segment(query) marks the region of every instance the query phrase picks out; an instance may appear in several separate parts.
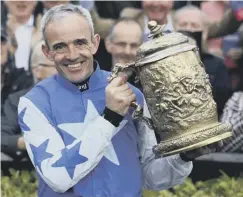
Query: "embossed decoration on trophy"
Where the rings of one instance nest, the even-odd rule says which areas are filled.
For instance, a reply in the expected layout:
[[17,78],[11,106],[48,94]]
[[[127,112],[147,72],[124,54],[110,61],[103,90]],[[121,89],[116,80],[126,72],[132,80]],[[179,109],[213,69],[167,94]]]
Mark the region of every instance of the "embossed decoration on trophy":
[[216,104],[213,99],[211,87],[208,76],[205,71],[204,66],[200,59],[197,46],[189,43],[189,38],[183,34],[174,32],[166,34],[161,33],[164,26],[157,25],[156,21],[151,21],[147,24],[150,31],[149,37],[152,39],[142,44],[137,51],[137,57],[136,62],[124,66],[117,64],[112,71],[112,73],[108,80],[110,81],[117,76],[119,72],[125,71],[127,69],[135,69],[137,76],[140,81],[148,108],[151,115],[151,119],[142,116],[143,112],[142,108],[134,102],[132,106],[136,108],[133,118],[139,118],[156,131],[162,137],[162,141],[152,149],[157,156],[167,156],[194,149],[213,143],[228,137],[232,136],[232,128],[230,124],[223,124],[218,122]]

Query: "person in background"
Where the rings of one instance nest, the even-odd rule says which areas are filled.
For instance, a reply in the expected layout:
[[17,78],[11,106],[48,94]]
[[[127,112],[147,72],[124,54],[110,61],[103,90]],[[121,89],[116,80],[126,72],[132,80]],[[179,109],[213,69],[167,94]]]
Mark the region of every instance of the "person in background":
[[116,22],[112,28],[108,36],[105,41],[107,51],[111,54],[112,58],[112,67],[114,67],[114,65],[118,63],[123,65],[134,62],[136,59],[136,54],[137,50],[142,43],[142,37],[143,33],[141,28],[137,22],[133,19],[129,18],[121,18],[116,21]]
[[[18,124],[18,113],[17,108],[19,101],[20,97],[26,94],[31,88],[27,88],[14,93],[9,95],[3,107],[3,111],[1,115],[1,135],[2,141],[1,145],[2,161],[4,160],[4,154],[11,158],[10,162],[7,161],[3,164],[2,162],[3,171],[7,174],[8,169],[11,167],[16,167],[20,170],[22,168],[21,161],[28,158],[25,145],[24,143],[24,139],[21,133],[21,130]],[[57,72],[54,64],[43,55],[41,47],[44,42],[42,41],[37,44],[32,53],[31,58],[31,67],[33,74],[34,81],[37,83],[46,78],[54,74]]]
[[4,1],[5,6],[6,5],[8,12],[6,24],[6,28],[8,29],[8,34],[11,36],[15,36],[17,43],[17,49],[15,53],[15,63],[17,68],[24,68],[27,72],[29,69],[29,60],[31,48],[31,41],[33,33],[35,29],[36,22],[39,17],[33,15],[34,11],[34,10],[37,4],[37,1]]
[[[220,117],[222,113],[225,104],[230,97],[231,93],[230,82],[226,66],[224,64],[223,59],[208,53],[205,48],[203,48],[201,43],[202,42],[202,36],[205,23],[204,19],[205,19],[204,13],[196,6],[189,5],[184,7],[180,9],[175,12],[175,27],[177,31],[183,31],[183,33],[187,33],[191,35],[196,41],[200,50],[201,59],[205,67],[205,70],[209,77],[212,88],[213,97],[217,105],[218,116]],[[195,34],[200,36],[196,38]]]
[[224,108],[223,113],[221,119],[222,122],[226,123],[230,123],[233,127],[233,136],[230,138],[225,139],[223,145],[220,149],[219,151],[222,152],[226,152],[243,153],[243,68],[241,67],[239,71],[240,78],[240,82],[237,89],[232,96],[227,102]]
[[16,92],[29,87],[33,85],[33,80],[31,75],[25,72],[24,68],[16,68],[15,65],[15,60],[14,56],[15,48],[12,44],[7,34],[6,29],[5,30],[2,26],[1,33],[1,111],[2,113],[4,103],[9,94]]
[[171,12],[171,10],[173,6],[173,1],[171,0],[167,0],[169,1],[142,1],[142,9],[129,8],[125,8],[121,13],[120,17],[127,17],[135,19],[140,25],[143,30],[143,41],[147,41],[148,39],[149,32],[150,32],[147,26],[147,25],[150,20],[154,20],[159,24],[161,25],[166,24],[165,29],[164,27],[163,31],[174,31],[174,27],[173,20]]
[[229,69],[232,83],[232,88],[235,92],[241,80],[241,76],[239,74],[239,70],[241,66],[242,68],[243,62],[243,27],[242,23],[243,19],[243,2],[241,1],[233,1],[229,0],[228,3],[230,8],[226,11],[221,21],[216,23],[209,23],[208,27],[207,28],[207,39],[209,39],[226,36],[231,34],[230,38],[229,39],[225,41],[225,46],[227,50],[225,53],[225,62],[227,65]]

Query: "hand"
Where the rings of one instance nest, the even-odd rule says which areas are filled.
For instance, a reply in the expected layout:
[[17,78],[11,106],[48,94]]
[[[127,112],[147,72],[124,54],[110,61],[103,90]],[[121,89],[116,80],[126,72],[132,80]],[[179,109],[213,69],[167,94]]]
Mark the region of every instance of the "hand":
[[187,161],[192,161],[198,157],[202,156],[203,155],[215,152],[219,150],[223,145],[223,141],[219,141],[217,142],[216,142],[212,144],[207,145],[199,148],[184,152],[180,154],[180,155],[182,159],[182,160]]
[[17,142],[17,147],[21,150],[26,150],[25,142],[24,141],[24,137],[22,136],[20,137],[19,138]]
[[136,96],[129,87],[127,83],[126,84],[127,78],[126,76],[119,76],[111,81],[108,85],[105,90],[106,96],[106,107],[115,112],[123,116],[125,116],[132,102],[136,100]]

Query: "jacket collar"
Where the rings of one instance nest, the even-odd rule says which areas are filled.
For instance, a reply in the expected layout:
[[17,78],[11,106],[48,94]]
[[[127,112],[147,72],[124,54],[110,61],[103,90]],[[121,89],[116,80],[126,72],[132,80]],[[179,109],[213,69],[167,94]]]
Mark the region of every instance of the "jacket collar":
[[[105,82],[103,78],[103,74],[100,69],[100,67],[97,61],[94,61],[94,64],[96,64],[96,68],[95,70],[90,77],[89,82],[89,89],[86,91],[91,91],[101,87],[104,87],[106,83]],[[64,87],[73,92],[81,93],[78,87],[68,80],[59,74],[57,74],[56,77],[57,82],[63,86]],[[86,92],[85,90],[84,92]]]

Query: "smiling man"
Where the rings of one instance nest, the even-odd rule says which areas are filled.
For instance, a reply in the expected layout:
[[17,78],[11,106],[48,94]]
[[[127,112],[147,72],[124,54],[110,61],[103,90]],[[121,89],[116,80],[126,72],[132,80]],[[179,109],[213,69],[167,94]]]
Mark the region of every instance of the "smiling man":
[[167,189],[177,184],[181,184],[191,171],[192,163],[187,161],[183,161],[179,155],[175,155],[165,158],[155,158],[152,149],[156,142],[155,134],[142,122],[133,121],[131,114],[133,110],[130,107],[131,102],[136,100],[144,109],[144,115],[149,116],[145,101],[141,92],[134,87],[126,83],[126,77],[117,77],[108,84],[107,79],[110,73],[100,70],[98,62],[94,61],[93,56],[98,49],[100,37],[94,31],[92,20],[88,11],[80,7],[72,5],[62,5],[51,8],[45,15],[42,22],[42,31],[45,44],[41,47],[44,53],[56,66],[58,74],[43,81],[38,84],[20,100],[19,109],[19,124],[22,130],[27,151],[36,169],[39,181],[38,197],[99,197],[121,197],[126,196],[141,197],[142,187],[157,190]]

